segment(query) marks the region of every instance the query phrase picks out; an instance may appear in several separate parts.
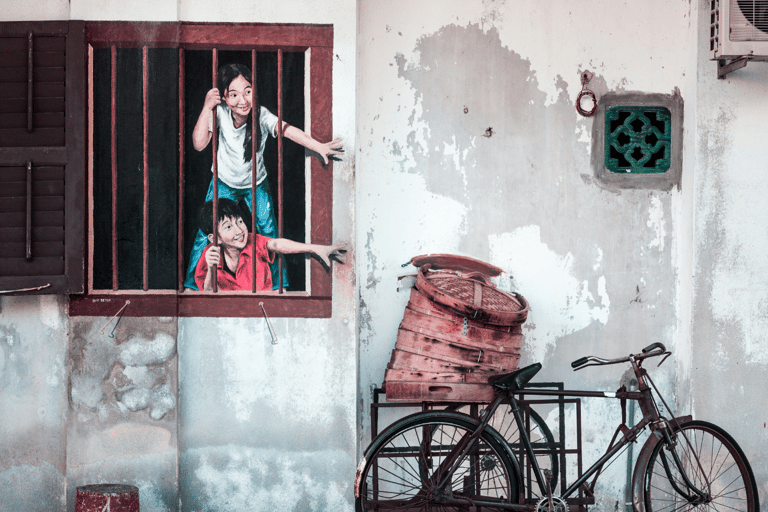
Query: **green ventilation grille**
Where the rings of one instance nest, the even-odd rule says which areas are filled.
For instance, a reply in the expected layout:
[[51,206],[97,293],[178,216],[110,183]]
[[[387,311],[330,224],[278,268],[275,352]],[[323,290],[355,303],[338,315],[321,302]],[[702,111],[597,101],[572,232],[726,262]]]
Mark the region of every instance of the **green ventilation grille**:
[[605,117],[605,167],[612,172],[641,174],[664,173],[670,169],[671,149],[671,113],[666,107],[632,106],[614,106],[607,109]]

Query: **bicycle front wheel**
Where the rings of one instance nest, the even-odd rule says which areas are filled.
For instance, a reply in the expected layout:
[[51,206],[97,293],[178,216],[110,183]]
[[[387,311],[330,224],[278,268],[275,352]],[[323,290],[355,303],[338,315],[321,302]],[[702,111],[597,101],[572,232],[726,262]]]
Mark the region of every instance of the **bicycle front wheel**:
[[734,512],[759,512],[757,488],[751,468],[741,449],[729,434],[719,427],[703,421],[690,421],[676,429],[677,439],[674,452],[680,462],[680,466],[676,463],[672,450],[667,450],[665,442],[659,442],[654,449],[645,470],[644,487],[645,512],[671,512],[699,510]]
[[471,434],[476,430],[478,423],[466,415],[436,411],[428,411],[409,416],[391,426],[375,439],[367,450],[362,473],[359,477],[356,502],[356,512],[379,510],[407,511],[455,511],[467,509],[489,511],[503,510],[499,505],[517,501],[519,475],[498,434],[490,429],[484,431],[463,456],[459,457]]

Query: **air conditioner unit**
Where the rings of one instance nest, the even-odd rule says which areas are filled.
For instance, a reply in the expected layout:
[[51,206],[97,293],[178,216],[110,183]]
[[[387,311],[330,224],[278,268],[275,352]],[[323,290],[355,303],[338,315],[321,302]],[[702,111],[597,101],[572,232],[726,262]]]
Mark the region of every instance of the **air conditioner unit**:
[[732,60],[733,68],[726,71],[726,73],[745,66],[747,61],[752,60],[768,61],[768,0],[711,0],[710,33],[710,46],[709,50],[710,60],[718,60],[722,71],[728,60]]

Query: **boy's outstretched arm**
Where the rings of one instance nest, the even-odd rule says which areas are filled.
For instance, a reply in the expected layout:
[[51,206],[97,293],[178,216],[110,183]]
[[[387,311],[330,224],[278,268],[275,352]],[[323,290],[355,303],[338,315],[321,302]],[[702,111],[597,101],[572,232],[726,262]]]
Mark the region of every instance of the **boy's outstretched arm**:
[[323,160],[324,164],[327,165],[330,157],[343,155],[343,150],[342,139],[338,138],[328,143],[320,143],[305,132],[300,129],[283,122],[283,134],[291,140],[319,154]]
[[205,102],[194,128],[192,136],[194,148],[198,151],[202,151],[208,144],[212,137],[209,127],[210,118],[215,107],[221,103],[221,97],[217,88],[208,91],[206,95]]
[[267,241],[266,247],[269,251],[281,254],[287,254],[308,253],[313,254],[320,258],[326,266],[330,268],[332,258],[344,264],[344,256],[347,250],[347,242],[330,245],[307,244],[282,238],[272,238]]

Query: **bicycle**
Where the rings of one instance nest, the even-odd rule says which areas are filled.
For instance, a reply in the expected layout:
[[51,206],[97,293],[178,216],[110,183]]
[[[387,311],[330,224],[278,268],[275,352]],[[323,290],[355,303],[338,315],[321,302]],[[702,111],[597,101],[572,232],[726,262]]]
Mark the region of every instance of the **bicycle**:
[[[566,512],[594,503],[594,488],[601,471],[646,429],[652,431],[638,455],[632,479],[632,503],[634,512],[661,512],[710,508],[725,511],[760,512],[757,488],[751,468],[743,452],[734,439],[718,426],[686,416],[675,418],[642,364],[647,359],[662,356],[659,366],[671,355],[661,343],[654,343],[639,353],[616,359],[607,359],[591,356],[581,358],[570,364],[575,371],[591,366],[630,363],[638,382],[637,391],[628,391],[624,385],[616,392],[554,390],[525,387],[542,367],[540,362],[488,380],[497,392],[495,398],[477,418],[458,412],[439,410],[418,412],[393,423],[372,441],[358,467],[355,484],[356,508],[357,512],[393,510],[406,511],[501,511]],[[643,418],[630,428],[624,415],[605,453],[559,494],[555,494],[557,472],[540,468],[541,446],[535,448],[528,434],[530,421],[526,422],[516,395],[546,395],[562,397],[603,397],[637,401]],[[492,418],[502,404],[507,404],[516,424],[522,449],[515,450],[509,440],[491,426]],[[526,488],[519,456],[522,451],[532,477],[527,486],[537,486],[537,494]],[[670,414],[670,420],[663,416],[654,393]],[[541,437],[555,454],[550,435]]]

